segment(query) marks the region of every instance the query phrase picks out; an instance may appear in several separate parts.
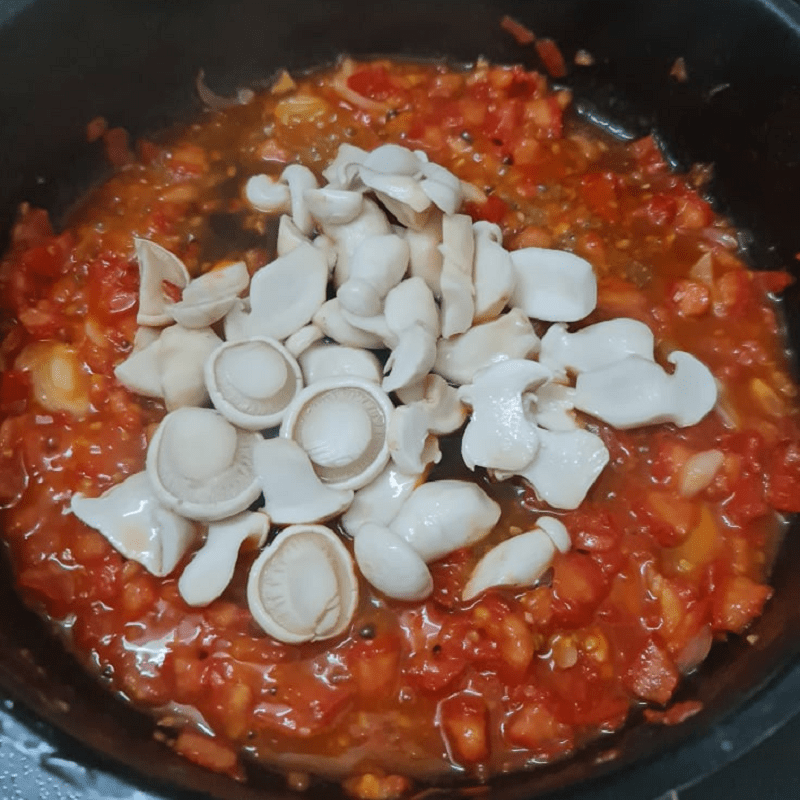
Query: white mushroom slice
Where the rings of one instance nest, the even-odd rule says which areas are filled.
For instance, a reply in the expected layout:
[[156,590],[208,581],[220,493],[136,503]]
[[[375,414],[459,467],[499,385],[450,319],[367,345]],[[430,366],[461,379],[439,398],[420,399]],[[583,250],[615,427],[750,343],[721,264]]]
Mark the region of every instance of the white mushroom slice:
[[355,378],[338,378],[317,382],[305,388],[295,399],[287,410],[281,428],[281,436],[297,442],[308,455],[319,478],[328,485],[340,489],[356,489],[366,485],[378,475],[388,461],[389,453],[386,439],[389,421],[393,407],[388,395],[373,383]]
[[377,348],[390,348],[396,346],[398,338],[388,327],[385,316],[381,313],[373,316],[360,316],[342,308],[342,316],[350,325],[356,328],[374,336],[380,343]]
[[272,176],[261,174],[257,174],[248,179],[244,189],[245,198],[250,205],[257,210],[265,213],[280,214],[288,212],[291,208],[291,196],[289,187]]
[[356,538],[362,526],[368,522],[386,526],[393,520],[406,500],[423,479],[422,474],[405,474],[391,460],[384,469],[372,482],[355,492],[353,502],[343,515],[341,521],[343,528],[352,538]]
[[597,300],[597,283],[591,264],[574,254],[558,250],[531,247],[511,252],[516,275],[512,304],[523,309],[529,317],[546,321],[572,322],[582,319],[594,310]]
[[182,327],[195,329],[209,327],[226,316],[235,303],[237,297],[231,296],[205,303],[191,304],[184,302],[176,303],[171,309],[172,319]]
[[669,375],[659,364],[636,355],[626,357],[603,368],[580,373],[577,377],[574,398],[575,407],[620,429],[625,429],[671,421],[680,428],[696,424],[714,407],[717,397],[717,387],[713,376],[704,364],[688,353],[675,351],[666,358],[676,369]]
[[387,293],[401,281],[408,267],[409,249],[407,242],[394,234],[368,237],[360,242],[352,255],[348,279],[339,286],[337,294],[343,309],[360,316],[374,316],[381,312],[383,300]]
[[457,549],[471,545],[487,536],[500,518],[500,507],[476,485],[470,482],[454,480],[442,480],[425,483],[416,488],[389,525],[390,529],[408,542],[427,564],[434,561]]
[[223,342],[210,328],[188,329],[176,324],[164,329],[157,345],[157,357],[165,406],[169,412],[185,406],[202,406],[208,402],[208,396],[205,384],[204,366],[211,353]]
[[385,214],[374,201],[368,198],[364,199],[361,213],[350,222],[340,225],[329,223],[321,223],[322,231],[334,241],[336,250],[336,265],[334,274],[335,284],[337,288],[349,278],[350,264],[356,249],[361,242],[369,237],[386,235],[391,233],[391,227]]
[[235,341],[250,338],[250,316],[249,301],[240,298],[236,298],[231,308],[223,319],[223,328],[226,341]]
[[253,469],[254,447],[262,440],[259,434],[237,429],[215,410],[200,408],[182,408],[168,414],[159,425],[149,445],[146,470],[154,492],[164,505],[189,519],[202,520],[219,520],[245,510],[261,493]]
[[461,447],[462,459],[469,469],[474,470],[475,465],[512,472],[523,469],[533,460],[539,445],[537,427],[527,415],[523,394],[534,391],[551,376],[549,370],[534,361],[515,359],[494,364],[479,372],[472,383],[458,389],[458,398],[472,408],[471,416],[464,433]]
[[430,433],[428,415],[420,403],[395,408],[390,419],[387,439],[391,458],[403,473],[420,474],[425,471],[430,464],[437,463],[441,460],[441,454],[436,437]]
[[387,326],[397,337],[401,337],[405,331],[418,324],[427,330],[434,338],[438,337],[440,330],[439,314],[433,293],[422,278],[412,277],[400,282],[390,290],[386,296],[383,311]]
[[353,498],[353,490],[335,488],[327,485],[320,480],[308,455],[297,442],[283,437],[259,441],[255,448],[254,457],[254,467],[264,494],[265,509],[274,523],[280,525],[324,521],[341,513],[348,508]]
[[572,544],[570,535],[566,527],[560,520],[553,517],[545,516],[537,518],[536,526],[542,530],[548,535],[558,551],[562,553],[567,553],[571,548]]
[[363,349],[331,344],[316,344],[300,354],[299,361],[306,385],[333,378],[350,377],[361,379],[377,384],[381,383],[382,371],[381,365],[374,353]]
[[713,449],[696,453],[689,457],[680,470],[678,484],[679,494],[683,497],[693,497],[711,484],[725,460],[724,453],[720,450]]
[[432,334],[421,324],[416,324],[403,332],[387,361],[386,368],[390,370],[384,379],[382,385],[384,391],[390,392],[415,383],[422,379],[431,369],[436,361],[437,353],[436,336]]
[[598,436],[583,429],[553,432],[539,429],[539,449],[532,463],[518,473],[532,485],[538,497],[555,508],[571,510],[579,506],[609,460],[608,450]]
[[307,189],[304,195],[307,206],[312,216],[318,223],[337,224],[345,224],[352,221],[361,212],[363,205],[363,196],[361,192],[324,187],[320,189]]
[[652,361],[654,350],[654,334],[647,325],[637,320],[626,318],[617,318],[588,326],[573,333],[568,333],[565,325],[561,323],[552,324],[542,338],[539,356],[539,361],[550,368],[556,375],[567,371],[574,374],[605,367],[630,355],[637,355]]
[[424,177],[420,182],[420,187],[436,206],[446,214],[451,215],[456,214],[463,201],[463,193],[460,180],[447,169],[433,162],[425,162],[422,166],[422,173]]
[[155,339],[145,346],[133,350],[130,356],[114,368],[114,373],[119,383],[134,392],[143,396],[155,398],[163,398],[163,390],[159,358],[161,330],[157,330],[157,335]]
[[380,349],[385,347],[383,340],[378,336],[353,325],[346,319],[338,298],[333,298],[325,302],[313,317],[313,323],[320,327],[326,336],[345,346],[373,349]]
[[474,243],[471,218],[466,215],[444,216],[442,224],[442,244],[439,248],[443,256],[442,269],[440,279],[442,302],[442,336],[448,339],[469,329],[472,324],[475,310],[473,277]]
[[363,164],[366,159],[369,155],[368,151],[347,143],[343,143],[339,147],[336,158],[322,172],[323,177],[327,180],[331,188],[345,188],[349,184],[346,172],[346,168],[354,164],[358,165]]
[[328,264],[320,251],[307,243],[259,269],[254,275],[250,285],[250,301],[252,309],[249,321],[250,335],[266,336],[280,340],[284,339],[308,323],[324,303],[328,277]]
[[297,358],[308,349],[325,338],[324,332],[316,325],[312,323],[298,330],[285,340],[284,345],[287,350],[293,357]]
[[309,237],[303,234],[299,229],[290,216],[285,214],[280,217],[278,228],[276,250],[278,256],[281,257],[287,255],[301,245],[311,243]]
[[155,495],[145,471],[132,475],[103,493],[100,497],[90,498],[80,494],[72,495],[71,510],[81,521],[100,532],[118,552],[127,558],[138,562],[154,575],[161,577],[168,575],[189,550],[195,538],[194,527],[192,523],[161,505]]
[[133,340],[132,353],[139,352],[159,339],[161,332],[160,328],[145,326],[138,326]]
[[402,538],[387,528],[371,522],[363,526],[355,542],[354,551],[356,562],[362,574],[372,586],[390,598],[408,602],[422,601],[433,592],[433,582],[431,574],[426,564],[413,548]]
[[405,405],[418,404],[424,408],[427,418],[428,427],[431,433],[438,435],[451,434],[460,428],[469,414],[466,407],[459,398],[457,388],[449,385],[441,376],[431,373],[417,383],[398,391],[398,397]]
[[578,425],[573,411],[574,407],[573,399],[574,389],[566,385],[549,380],[537,389],[534,403],[531,413],[537,425],[552,431],[567,431],[576,429]]
[[136,322],[140,325],[161,326],[171,324],[172,320],[169,309],[173,302],[163,289],[165,281],[183,290],[189,282],[190,278],[185,266],[179,258],[164,248],[146,239],[135,238],[134,242],[136,257],[138,261],[140,274],[139,303]]
[[474,326],[465,333],[448,340],[440,339],[437,345],[437,355],[434,370],[452,383],[459,385],[469,383],[480,369],[502,360],[527,358],[538,353],[539,340],[528,317],[520,310],[515,308],[493,321]]
[[409,272],[412,277],[420,277],[426,282],[436,298],[441,295],[441,274],[443,259],[439,246],[442,242],[442,217],[440,213],[433,212],[425,226],[418,231],[408,228],[402,230],[402,234],[408,243],[409,247]]
[[223,298],[236,297],[248,287],[250,278],[245,262],[237,261],[218,266],[191,281],[183,292],[182,301],[187,303],[198,304],[206,303]]
[[379,200],[402,225],[418,230],[422,228],[428,220],[432,206],[431,200],[421,188],[417,180],[407,175],[382,173],[362,166],[358,174],[364,185],[372,189]]
[[358,602],[358,585],[351,556],[342,542],[332,531],[322,525],[296,525],[285,529],[261,554],[250,570],[247,589],[248,604],[254,619],[266,633],[280,641],[291,644],[329,639],[343,633],[350,624]]
[[423,170],[424,164],[416,153],[402,146],[394,144],[384,144],[368,153],[362,163],[367,169],[389,174],[416,176]]
[[332,276],[337,260],[337,254],[335,242],[328,236],[324,234],[320,234],[315,237],[312,242],[313,246],[319,250],[325,257],[329,270],[329,275]]
[[206,606],[222,594],[229,584],[233,576],[240,548],[247,539],[251,540],[254,548],[261,548],[266,541],[270,524],[269,518],[264,512],[246,512],[209,525],[206,541],[183,571],[178,582],[178,588],[182,597],[187,604],[195,607]]
[[207,390],[214,405],[229,421],[241,428],[248,430],[262,430],[278,426],[289,404],[302,389],[303,383],[299,365],[286,348],[274,339],[261,337],[251,339],[224,343],[213,352],[206,362],[204,373]]
[[475,322],[479,323],[496,318],[508,303],[513,293],[516,276],[510,253],[502,247],[502,233],[498,225],[484,221],[478,221],[473,224],[475,243],[474,278],[475,292]]
[[306,191],[319,188],[316,177],[310,169],[300,164],[290,164],[283,171],[281,175],[281,181],[287,183],[290,191],[292,219],[300,232],[307,236],[311,234],[314,226],[314,222],[310,213],[305,197]]
[[499,587],[525,588],[533,586],[551,565],[556,552],[556,547],[546,532],[540,528],[507,539],[488,551],[476,565],[463,591],[462,598],[465,602],[471,600],[490,588]]

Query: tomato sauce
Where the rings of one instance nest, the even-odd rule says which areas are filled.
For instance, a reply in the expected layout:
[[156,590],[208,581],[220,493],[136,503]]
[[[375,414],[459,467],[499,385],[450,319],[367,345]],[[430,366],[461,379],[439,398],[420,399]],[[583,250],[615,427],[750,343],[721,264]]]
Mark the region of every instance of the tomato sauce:
[[[612,140],[571,115],[569,91],[552,91],[541,74],[480,63],[471,69],[377,61],[282,81],[244,106],[208,113],[193,125],[158,141],[138,141],[111,178],[91,193],[60,234],[53,231],[44,211],[23,208],[0,274],[3,315],[0,448],[2,526],[20,593],[66,634],[75,653],[112,691],[172,722],[171,746],[199,764],[238,776],[240,752],[288,770],[337,775],[356,797],[397,797],[419,780],[462,770],[480,777],[564,757],[594,736],[623,726],[633,706],[648,705],[651,720],[676,723],[697,710],[693,704],[668,709],[682,675],[699,666],[713,640],[744,631],[773,593],[766,581],[789,512],[800,512],[800,434],[796,387],[789,376],[774,296],[789,282],[785,273],[748,271],[737,251],[736,231],[705,200],[697,176],[672,173],[651,136],[629,143]],[[599,282],[599,306],[586,323],[622,316],[643,320],[656,334],[657,359],[678,348],[701,358],[721,384],[718,407],[695,427],[679,429],[666,425],[621,432],[590,419],[611,453],[611,462],[578,510],[556,513],[572,534],[573,551],[559,555],[543,581],[527,591],[491,590],[467,605],[458,599],[471,569],[486,549],[552,511],[519,483],[493,483],[479,470],[475,478],[504,508],[491,538],[433,564],[434,595],[418,605],[388,601],[361,582],[361,603],[349,632],[333,642],[291,646],[273,641],[255,626],[244,598],[246,575],[255,553],[242,553],[233,583],[222,597],[200,610],[182,602],[175,577],[158,578],[120,556],[101,535],[69,514],[69,499],[77,490],[95,496],[143,468],[148,438],[165,411],[160,403],[133,395],[114,381],[113,368],[130,353],[135,332],[139,282],[132,237],[147,237],[176,253],[196,276],[222,258],[245,260],[252,272],[274,257],[274,231],[240,199],[246,177],[298,161],[320,172],[343,141],[369,149],[386,141],[417,148],[481,190],[487,199],[468,204],[468,214],[501,224],[508,249],[532,246],[568,249],[592,262]],[[711,449],[723,453],[722,465],[696,493],[687,488],[693,456]],[[447,459],[435,469],[441,478],[456,469]]]

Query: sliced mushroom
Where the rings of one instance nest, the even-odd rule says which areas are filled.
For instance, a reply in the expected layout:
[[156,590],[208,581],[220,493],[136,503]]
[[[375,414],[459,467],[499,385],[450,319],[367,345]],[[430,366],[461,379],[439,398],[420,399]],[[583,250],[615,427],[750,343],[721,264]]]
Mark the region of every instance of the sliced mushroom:
[[367,333],[377,338],[380,343],[379,347],[383,348],[396,346],[398,340],[396,336],[389,328],[383,313],[371,316],[360,316],[342,308],[342,316],[350,325]]
[[531,484],[539,498],[554,508],[571,510],[578,507],[608,462],[609,452],[599,437],[588,431],[581,429],[570,431],[550,431],[539,429],[539,449],[532,463],[518,474]]
[[311,235],[314,225],[305,197],[307,191],[317,189],[318,185],[316,177],[310,169],[300,164],[290,164],[283,171],[281,175],[281,181],[287,183],[290,191],[292,220],[300,231],[307,236]]
[[529,318],[519,309],[513,309],[494,321],[474,326],[464,333],[449,340],[440,339],[437,346],[437,356],[434,366],[435,371],[449,381],[458,385],[469,383],[479,370],[501,360],[526,358],[537,353],[540,343]]
[[304,195],[307,206],[313,218],[319,223],[340,225],[349,223],[361,212],[363,205],[363,194],[359,192],[332,188],[328,186],[323,188],[306,190]]
[[389,525],[390,529],[411,545],[427,564],[434,561],[457,549],[471,545],[487,536],[499,519],[500,507],[475,484],[456,480],[443,480],[425,483],[415,489]]
[[377,198],[403,226],[419,230],[426,224],[432,207],[431,200],[421,187],[418,180],[408,175],[398,174],[389,174],[371,169],[364,165],[359,169],[359,179],[368,187],[374,191]]
[[354,551],[356,562],[362,574],[372,586],[390,598],[407,602],[422,601],[433,592],[433,579],[427,566],[420,556],[406,541],[386,527],[370,522],[363,525],[355,542]]
[[119,383],[131,391],[146,397],[157,398],[163,398],[163,389],[158,355],[160,350],[160,330],[158,330],[156,338],[144,346],[134,350],[128,357],[114,368],[114,374]]
[[697,424],[714,406],[717,399],[717,387],[713,376],[704,364],[688,353],[675,351],[666,358],[676,369],[670,375],[658,364],[635,354],[602,368],[581,373],[577,378],[574,397],[575,407],[620,429],[670,422],[682,427]]
[[254,456],[254,467],[264,494],[266,511],[274,523],[279,525],[301,523],[321,522],[342,513],[353,500],[353,490],[329,487],[319,479],[307,454],[294,440],[283,438],[261,440],[256,446]]
[[245,186],[244,194],[247,201],[253,208],[264,213],[281,214],[289,212],[291,208],[291,194],[287,185],[274,177],[264,174],[258,174],[249,178]]
[[229,584],[233,576],[240,549],[246,540],[250,540],[254,549],[262,547],[266,541],[269,530],[270,521],[266,513],[260,512],[246,512],[209,525],[206,541],[183,571],[178,582],[178,589],[185,602],[191,606],[206,606],[222,594]]
[[314,316],[313,321],[327,336],[342,345],[346,346],[373,349],[379,349],[385,346],[383,341],[379,336],[352,325],[346,318],[338,298],[332,298],[324,303]]
[[342,143],[339,147],[336,158],[322,172],[323,177],[327,180],[331,188],[346,188],[349,184],[347,169],[354,165],[359,165],[364,163],[369,153],[361,148],[355,146],[348,143]]
[[287,410],[281,428],[281,436],[299,444],[308,455],[319,478],[328,485],[340,489],[356,489],[364,486],[376,477],[388,461],[387,430],[393,407],[388,395],[372,383],[354,378],[337,378],[314,383],[299,394]]
[[386,368],[389,372],[384,379],[382,384],[384,391],[391,392],[413,384],[419,381],[428,373],[435,363],[437,355],[436,336],[420,324],[415,324],[404,331],[386,363]]
[[548,535],[558,551],[562,553],[568,552],[571,548],[572,544],[570,535],[566,527],[560,520],[553,517],[543,516],[537,519],[536,526],[544,531]]
[[514,536],[497,545],[486,553],[475,567],[463,591],[462,598],[465,602],[473,599],[486,590],[495,587],[527,588],[533,586],[551,565],[556,552],[556,547],[548,534],[539,527],[531,531]]
[[353,253],[348,279],[340,285],[337,294],[343,308],[360,316],[374,316],[381,312],[384,298],[390,290],[400,282],[407,269],[409,257],[409,247],[405,240],[392,233],[379,236],[372,236],[361,241]]
[[594,310],[597,300],[597,283],[591,264],[576,255],[564,251],[532,247],[511,252],[511,256],[516,274],[512,305],[522,308],[529,317],[540,320],[549,321],[573,322],[582,319]]
[[337,258],[334,276],[334,284],[338,287],[348,279],[350,270],[350,264],[356,249],[361,242],[369,237],[386,235],[391,233],[391,228],[385,214],[372,199],[364,198],[361,213],[351,221],[345,224],[321,223],[323,233],[330,237],[335,244]]
[[469,329],[472,324],[475,310],[473,277],[474,243],[471,218],[465,215],[444,216],[442,226],[442,244],[439,248],[443,256],[443,260],[440,280],[442,300],[442,336],[448,339]]
[[563,323],[552,324],[542,338],[539,361],[557,374],[567,372],[574,374],[605,367],[630,355],[636,355],[652,361],[654,350],[654,335],[647,325],[637,320],[626,318],[616,318],[591,325],[569,334]]
[[449,215],[455,215],[463,202],[463,193],[461,181],[447,169],[436,163],[426,161],[422,166],[421,170],[423,177],[419,186],[440,210]]
[[410,229],[400,229],[400,233],[405,239],[409,246],[409,272],[412,277],[421,277],[426,283],[436,297],[441,296],[441,274],[443,259],[439,246],[442,242],[442,217],[439,212],[433,212],[424,227],[417,231]]
[[170,313],[175,321],[186,328],[197,328],[208,327],[223,318],[233,306],[238,295],[248,287],[250,279],[246,264],[242,262],[234,262],[218,267],[191,281],[184,291],[182,300],[171,306]]
[[364,349],[331,344],[315,344],[300,355],[299,361],[306,385],[333,378],[352,377],[380,385],[382,371],[380,363],[374,354]]
[[138,261],[140,274],[139,303],[137,321],[139,325],[162,326],[171,324],[172,318],[169,309],[174,302],[170,296],[164,292],[164,282],[183,290],[191,280],[185,266],[179,258],[161,246],[146,239],[135,238],[134,242],[136,257]]
[[475,243],[474,274],[475,296],[475,313],[474,322],[479,323],[495,319],[509,302],[513,292],[516,276],[510,253],[502,247],[502,233],[498,225],[484,221],[478,221],[473,224]]
[[324,333],[316,324],[311,323],[298,330],[285,340],[284,345],[287,350],[293,357],[297,358],[303,353],[326,337]]
[[71,512],[87,525],[99,531],[120,554],[139,563],[155,576],[162,577],[170,574],[190,548],[195,538],[194,524],[160,504],[144,471],[130,476],[96,498],[90,498],[78,493],[71,498]]
[[574,389],[566,385],[552,381],[547,381],[536,390],[535,403],[531,411],[537,425],[552,431],[567,431],[576,429],[578,424],[575,418],[573,401]]
[[430,432],[428,415],[421,403],[396,407],[390,419],[387,438],[391,458],[404,473],[420,474],[430,465],[441,461],[441,453],[436,436]]
[[235,341],[250,338],[250,310],[249,299],[237,298],[231,308],[223,319],[223,328],[226,341]]
[[325,301],[328,276],[328,266],[324,255],[310,244],[303,244],[292,251],[261,268],[254,274],[250,286],[250,301],[252,310],[249,319],[249,330],[251,336],[265,336],[280,340],[284,339],[310,322]]
[[287,255],[301,245],[311,243],[310,238],[301,232],[290,216],[285,214],[280,217],[277,236],[276,251],[279,257]]
[[352,504],[342,516],[342,526],[351,537],[355,538],[363,525],[368,522],[386,526],[393,520],[406,500],[423,479],[422,474],[405,474],[391,460],[384,469],[372,482],[355,492]]
[[204,366],[211,353],[223,342],[210,328],[188,329],[176,324],[164,329],[157,344],[157,358],[165,406],[169,412],[185,406],[201,406],[209,402],[204,377]]
[[429,430],[436,435],[442,435],[452,433],[462,426],[468,414],[466,406],[459,400],[458,389],[448,384],[441,376],[431,373],[420,382],[398,392],[399,399],[406,405],[419,404],[424,408],[427,417]]
[[365,168],[386,174],[393,174],[417,177],[425,165],[417,153],[399,145],[390,143],[379,146],[367,154],[362,163]]
[[349,625],[358,603],[358,585],[351,556],[339,538],[329,529],[321,525],[296,525],[287,528],[263,551],[251,568],[247,589],[248,603],[254,619],[268,634],[280,641],[293,644],[329,639],[343,633]]
[[398,283],[387,293],[383,310],[387,327],[398,339],[402,337],[403,333],[415,325],[420,325],[430,333],[434,338],[438,337],[440,329],[439,314],[433,294],[422,278],[412,277]]
[[299,364],[278,341],[264,337],[225,343],[216,349],[206,361],[204,374],[208,393],[216,409],[238,427],[249,430],[262,430],[279,425],[289,404],[302,389],[303,383]]
[[155,432],[148,449],[146,471],[156,496],[168,508],[190,519],[212,521],[231,516],[245,510],[260,495],[260,488],[253,470],[254,447],[262,440],[259,434],[237,429],[215,410],[200,408],[181,408],[166,415]]
[[538,429],[526,412],[523,395],[534,391],[550,377],[550,371],[536,362],[520,359],[512,359],[491,365],[478,373],[471,384],[459,388],[459,399],[473,409],[464,433],[461,447],[462,459],[468,468],[474,470],[476,465],[488,468],[514,472],[523,469],[533,460],[539,445]]

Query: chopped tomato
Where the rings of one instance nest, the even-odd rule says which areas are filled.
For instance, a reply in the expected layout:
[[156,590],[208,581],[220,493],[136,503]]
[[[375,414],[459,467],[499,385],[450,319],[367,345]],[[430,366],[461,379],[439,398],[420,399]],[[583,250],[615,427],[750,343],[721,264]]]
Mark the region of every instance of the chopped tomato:
[[488,723],[488,711],[482,698],[471,694],[462,693],[449,697],[441,702],[439,708],[440,725],[452,757],[457,763],[471,764],[487,760],[490,753]]
[[754,618],[761,614],[764,605],[772,594],[772,589],[765,585],[757,583],[746,576],[738,575],[724,578],[715,589],[712,598],[713,620],[715,629],[741,633]]
[[360,95],[376,101],[382,101],[399,92],[396,88],[387,69],[382,66],[363,68],[355,72],[347,79],[347,86]]
[[678,671],[665,651],[651,639],[636,657],[626,673],[626,682],[630,689],[639,697],[645,700],[663,705],[669,701],[678,683]]
[[535,45],[537,52],[549,75],[554,78],[561,78],[565,77],[567,73],[565,61],[561,52],[557,45],[552,39],[545,38],[535,40]]
[[772,451],[770,467],[767,479],[766,499],[773,507],[786,512],[800,512],[800,443],[793,441],[783,442]]
[[605,172],[601,173],[590,173],[583,176],[581,180],[581,195],[591,211],[607,221],[613,223],[619,221],[621,216],[618,193],[619,181],[618,177],[612,172]]
[[470,202],[465,205],[465,213],[469,214],[474,220],[484,220],[495,223],[502,222],[508,210],[508,205],[501,198],[494,194],[488,196],[486,202],[479,204]]

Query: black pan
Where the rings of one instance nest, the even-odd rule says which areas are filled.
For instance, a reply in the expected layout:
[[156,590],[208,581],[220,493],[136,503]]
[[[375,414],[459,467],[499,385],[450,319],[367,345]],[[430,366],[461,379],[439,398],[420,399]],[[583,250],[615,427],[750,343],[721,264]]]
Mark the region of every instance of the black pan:
[[[574,88],[578,109],[627,136],[656,131],[678,167],[699,161],[715,163],[711,193],[717,205],[744,231],[743,246],[754,268],[798,268],[800,189],[800,9],[790,0],[562,0],[362,3],[357,0],[272,2],[265,0],[2,0],[0,16],[0,228],[5,231],[22,199],[50,209],[57,219],[103,170],[101,155],[83,141],[86,121],[100,114],[137,136],[190,117],[201,109],[192,87],[199,67],[205,69],[211,86],[222,93],[264,81],[281,66],[293,70],[332,62],[342,51],[358,56],[383,54],[471,61],[481,54],[495,61],[537,66],[534,50],[519,45],[498,26],[502,14],[509,13],[538,33],[556,38],[569,60],[578,48],[588,49],[597,59],[593,67],[572,67],[565,83]],[[700,672],[686,681],[677,699],[700,698],[705,709],[687,723],[673,728],[643,726],[637,720],[567,762],[493,781],[491,796],[499,800],[568,795],[572,798],[651,798],[702,776],[767,735],[800,705],[800,532],[795,524],[782,548],[773,577],[776,594],[752,630],[758,639],[752,647],[738,637],[715,647]],[[43,722],[49,735],[85,764],[115,765],[134,784],[160,786],[168,796],[187,798],[203,791],[219,798],[292,798],[281,780],[254,769],[247,786],[239,786],[187,764],[152,740],[152,722],[108,696],[88,679],[15,597],[5,573],[0,581],[0,688]],[[791,343],[800,351],[800,297],[791,287],[784,304]],[[668,75],[677,56],[685,58],[689,80],[681,83]],[[337,789],[319,783],[305,796],[314,800],[339,796]],[[731,743],[720,750],[720,737]]]

